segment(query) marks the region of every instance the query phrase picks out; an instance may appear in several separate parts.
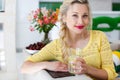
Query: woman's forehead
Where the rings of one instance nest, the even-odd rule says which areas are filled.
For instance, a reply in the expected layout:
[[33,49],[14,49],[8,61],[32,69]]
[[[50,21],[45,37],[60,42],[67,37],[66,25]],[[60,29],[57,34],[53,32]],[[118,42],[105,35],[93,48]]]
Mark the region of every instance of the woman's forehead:
[[88,6],[85,4],[72,4],[74,5],[70,5],[68,11],[69,12],[73,12],[73,13],[75,12],[80,13],[78,12],[82,13],[80,12],[88,13],[89,9],[88,11]]

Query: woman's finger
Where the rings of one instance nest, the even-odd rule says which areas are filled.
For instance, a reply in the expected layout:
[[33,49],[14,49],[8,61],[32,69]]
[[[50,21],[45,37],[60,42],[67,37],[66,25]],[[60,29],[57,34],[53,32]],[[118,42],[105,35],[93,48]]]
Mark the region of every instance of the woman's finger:
[[86,63],[84,59],[78,57],[77,59],[76,57],[76,61],[80,61],[82,63]]

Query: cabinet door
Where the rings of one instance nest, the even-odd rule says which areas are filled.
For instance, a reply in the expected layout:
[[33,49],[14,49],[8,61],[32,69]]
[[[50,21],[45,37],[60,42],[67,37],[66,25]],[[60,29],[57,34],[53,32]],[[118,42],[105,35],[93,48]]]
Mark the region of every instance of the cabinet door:
[[16,17],[16,0],[6,0],[5,3],[5,12],[0,12],[0,23],[2,23],[2,32],[1,30],[2,38],[0,40],[1,44],[0,45],[3,44],[3,47],[1,47],[0,52],[0,80],[19,80],[17,79],[17,75],[16,60],[16,51],[15,42],[16,44],[15,37],[15,33],[16,19],[15,21]]

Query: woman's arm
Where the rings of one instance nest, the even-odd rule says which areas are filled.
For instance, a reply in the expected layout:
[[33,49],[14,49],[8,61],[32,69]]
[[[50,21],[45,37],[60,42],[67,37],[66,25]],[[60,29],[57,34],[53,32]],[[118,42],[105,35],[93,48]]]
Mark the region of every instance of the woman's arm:
[[47,62],[37,62],[25,61],[22,66],[21,69],[21,73],[30,74],[37,72],[43,69],[45,69],[46,65]]
[[76,67],[74,68],[77,69],[77,73],[76,71],[75,74],[87,74],[92,77],[97,79],[98,80],[108,80],[108,76],[107,72],[103,69],[98,69],[87,64],[86,64],[85,60],[81,58],[77,58],[74,64],[75,64]]
[[[79,65],[78,66],[79,69],[79,66],[83,67],[82,68],[81,73],[85,73],[97,79],[98,80],[98,79],[103,80],[114,80],[117,75],[117,72],[116,74],[115,70],[112,58],[112,51],[111,51],[109,43],[105,34],[103,32],[99,34],[102,34],[98,37],[100,37],[100,47],[99,52],[101,61],[100,68],[100,69],[94,67],[86,64],[84,60],[81,60],[81,65]],[[94,64],[94,61],[93,62]]]
[[64,72],[68,71],[67,66],[67,65],[59,61],[47,62],[48,61],[42,62],[37,62],[25,61],[22,66],[21,68],[21,72],[27,74],[31,74],[36,72],[40,72],[38,71],[45,69],[53,71],[60,71]]
[[91,76],[92,77],[96,78],[98,80],[108,80],[108,75],[106,71],[102,69],[98,69],[91,66],[88,66],[87,69],[87,74]]
[[46,68],[50,69],[49,68],[51,69],[52,66],[57,64],[52,64],[52,61],[51,63],[47,61],[51,60],[55,60],[56,58],[55,53],[56,55],[57,45],[58,43],[57,42],[59,41],[55,40],[51,42],[44,47],[37,53],[36,53],[33,55],[28,57],[24,63],[23,64],[21,70],[22,73],[34,73],[39,71],[43,69],[48,69]]

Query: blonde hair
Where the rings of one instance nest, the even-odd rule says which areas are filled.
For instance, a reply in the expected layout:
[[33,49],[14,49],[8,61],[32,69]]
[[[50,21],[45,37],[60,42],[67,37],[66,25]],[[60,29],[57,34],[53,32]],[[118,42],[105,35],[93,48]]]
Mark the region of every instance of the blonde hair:
[[91,29],[92,24],[92,20],[90,11],[88,1],[86,0],[64,0],[62,5],[60,6],[60,10],[58,20],[59,18],[61,28],[60,33],[60,41],[62,45],[61,47],[62,51],[62,56],[63,60],[67,63],[68,61],[68,57],[69,47],[67,43],[67,36],[66,38],[67,34],[67,28],[65,23],[64,20],[63,21],[65,14],[66,16],[67,11],[69,8],[69,6],[74,4],[75,3],[83,4],[87,4],[87,5],[89,12],[90,19],[90,23],[88,27],[88,29]]

